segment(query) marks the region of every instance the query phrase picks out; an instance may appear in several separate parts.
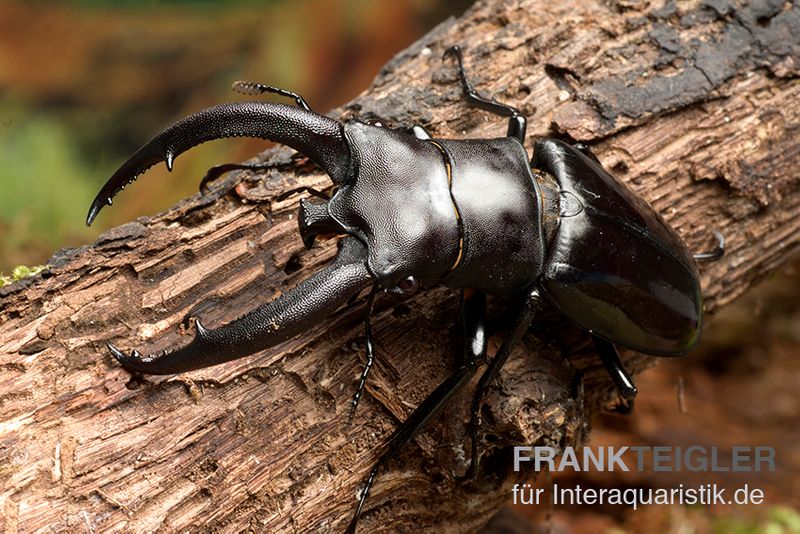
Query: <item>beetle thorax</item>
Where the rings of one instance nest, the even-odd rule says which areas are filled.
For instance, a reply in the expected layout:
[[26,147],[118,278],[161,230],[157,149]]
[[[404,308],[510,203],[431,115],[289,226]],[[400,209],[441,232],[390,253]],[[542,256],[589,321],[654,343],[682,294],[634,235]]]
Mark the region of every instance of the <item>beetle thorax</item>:
[[444,282],[451,287],[472,287],[496,294],[514,293],[531,285],[541,272],[544,255],[544,239],[542,227],[542,196],[530,170],[525,150],[515,138],[501,138],[488,140],[435,140],[446,151],[451,167],[452,196],[458,209],[463,238],[460,260]]

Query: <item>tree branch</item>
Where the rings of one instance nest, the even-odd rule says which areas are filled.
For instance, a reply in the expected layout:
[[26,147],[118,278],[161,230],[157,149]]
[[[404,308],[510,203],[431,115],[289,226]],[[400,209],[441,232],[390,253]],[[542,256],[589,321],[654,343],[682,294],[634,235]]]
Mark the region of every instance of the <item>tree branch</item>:
[[[457,297],[442,287],[403,301],[379,298],[373,320],[378,359],[353,426],[344,424],[364,357],[363,296],[296,339],[240,361],[172,377],[152,377],[137,387],[106,351],[104,343],[157,350],[188,341],[180,319],[199,302],[222,298],[202,314],[209,328],[228,321],[301,281],[331,258],[335,247],[330,241],[305,252],[296,231],[296,196],[277,202],[275,196],[300,184],[324,189],[330,182],[300,159],[287,171],[228,177],[215,184],[211,196],[190,198],[163,214],[114,228],[88,247],[56,254],[47,273],[0,290],[0,312],[0,524],[7,532],[31,531],[50,526],[87,530],[176,531],[200,526],[228,531],[343,530],[355,507],[357,489],[393,429],[453,369],[456,340],[450,333],[457,314]],[[487,1],[444,23],[396,57],[382,70],[371,88],[338,113],[375,113],[396,124],[422,123],[438,136],[490,137],[504,134],[504,121],[464,106],[454,67],[439,60],[446,46],[460,43],[479,92],[516,105],[530,117],[528,150],[536,138],[557,136],[589,143],[604,165],[655,206],[696,252],[713,247],[712,229],[722,231],[728,242],[725,259],[701,267],[707,311],[727,304],[797,251],[800,244],[800,82],[800,8],[789,2],[774,9],[707,1],[649,8],[627,2]],[[372,531],[413,525],[468,530],[482,525],[511,494],[510,449],[511,445],[580,445],[587,437],[589,419],[612,394],[613,387],[580,332],[554,314],[540,319],[489,392],[483,412],[482,469],[475,483],[458,483],[469,459],[465,422],[471,391],[464,394],[379,477],[361,524]],[[292,153],[279,147],[261,155],[266,162],[288,163]],[[627,352],[626,363],[634,371],[650,365],[655,359]],[[502,318],[503,301],[494,301],[494,316]],[[489,343],[496,351],[502,333]]]

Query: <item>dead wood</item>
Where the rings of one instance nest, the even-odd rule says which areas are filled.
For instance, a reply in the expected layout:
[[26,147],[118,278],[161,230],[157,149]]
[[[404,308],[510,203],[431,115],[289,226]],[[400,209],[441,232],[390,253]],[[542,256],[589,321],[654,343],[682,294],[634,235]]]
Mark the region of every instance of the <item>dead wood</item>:
[[[457,296],[440,288],[403,302],[382,297],[373,316],[379,357],[354,426],[346,426],[347,411],[363,361],[363,297],[301,336],[260,354],[217,367],[171,377],[155,377],[135,388],[103,346],[107,340],[125,348],[164,348],[187,340],[180,318],[196,304],[218,296],[225,299],[202,313],[208,327],[224,323],[307,277],[333,256],[332,241],[305,252],[295,230],[296,196],[280,203],[269,199],[299,184],[327,187],[327,178],[301,161],[287,171],[230,177],[215,185],[213,195],[187,199],[166,213],[115,228],[89,246],[56,254],[47,273],[0,290],[0,525],[6,532],[123,530],[172,532],[187,529],[282,531],[342,531],[354,508],[358,486],[392,430],[453,369]],[[372,87],[337,114],[375,113],[396,124],[422,123],[438,136],[500,136],[505,132],[502,119],[465,107],[454,67],[439,60],[448,45],[463,44],[468,68],[481,92],[516,105],[530,116],[528,141],[551,135],[589,143],[605,165],[653,204],[695,251],[713,247],[712,228],[728,237],[728,254],[718,263],[702,265],[703,288],[709,313],[734,299],[798,250],[800,231],[800,7],[790,2],[691,1],[653,5],[628,1],[563,3],[536,1],[482,1],[458,19],[445,22],[385,65]],[[470,391],[465,393],[379,477],[361,524],[370,531],[432,526],[453,531],[477,529],[511,496],[510,446],[522,444],[578,445],[587,438],[589,417],[612,396],[612,386],[579,332],[553,314],[540,320],[489,393],[484,413],[483,468],[475,484],[458,483],[469,456],[464,424]],[[654,359],[627,352],[627,366],[640,371]],[[274,148],[261,158],[277,163],[290,161],[290,151]],[[500,318],[503,301],[493,305]]]

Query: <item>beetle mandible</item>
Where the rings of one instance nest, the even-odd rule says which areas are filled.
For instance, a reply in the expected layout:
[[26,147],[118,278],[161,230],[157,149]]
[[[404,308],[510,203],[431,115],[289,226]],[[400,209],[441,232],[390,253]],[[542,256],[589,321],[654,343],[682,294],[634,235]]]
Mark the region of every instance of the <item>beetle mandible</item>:
[[[679,356],[691,350],[699,340],[704,312],[695,261],[721,257],[725,240],[717,233],[719,245],[714,252],[691,255],[678,236],[649,205],[607,172],[587,148],[551,138],[536,142],[530,162],[525,151],[526,118],[515,108],[478,95],[467,78],[460,49],[452,46],[444,54],[455,57],[466,100],[473,106],[508,118],[507,137],[494,139],[434,139],[421,127],[392,129],[377,121],[352,120],[343,124],[312,111],[300,95],[270,86],[237,82],[233,88],[250,93],[274,93],[293,98],[298,106],[261,102],[233,103],[207,108],[168,127],[129,158],[102,187],[88,213],[87,224],[91,224],[104,204],[151,166],[163,160],[170,170],[177,155],[203,142],[224,137],[245,136],[267,139],[288,145],[310,158],[330,176],[337,190],[326,202],[301,201],[298,225],[303,242],[309,248],[320,233],[343,235],[337,256],[329,266],[280,297],[217,329],[207,329],[197,320],[194,340],[179,349],[145,357],[135,350],[127,355],[109,343],[111,354],[129,371],[150,374],[173,374],[219,364],[266,349],[299,334],[371,285],[369,310],[379,289],[403,292],[442,284],[461,291],[461,320],[465,338],[459,368],[436,388],[395,432],[369,474],[349,530],[353,531],[379,467],[417,434],[472,377],[487,357],[486,294],[509,295],[522,302],[521,311],[505,340],[481,376],[471,407],[472,456],[469,473],[476,472],[478,457],[476,437],[481,396],[544,304],[553,305],[592,336],[596,349],[623,399],[632,399],[638,390],[618,358],[617,345],[657,356]],[[349,414],[355,411],[373,360],[373,346],[367,313],[367,360]],[[222,165],[220,171],[254,166]]]

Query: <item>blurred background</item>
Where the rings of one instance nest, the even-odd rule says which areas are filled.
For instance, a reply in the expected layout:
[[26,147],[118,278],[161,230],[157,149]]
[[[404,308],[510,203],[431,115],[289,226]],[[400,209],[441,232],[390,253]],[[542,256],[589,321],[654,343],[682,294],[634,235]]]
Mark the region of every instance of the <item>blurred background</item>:
[[165,126],[201,108],[227,101],[249,99],[230,91],[231,82],[242,79],[268,83],[301,93],[312,107],[323,112],[344,103],[365,89],[384,63],[449,15],[459,15],[471,3],[467,1],[396,0],[389,2],[357,0],[239,1],[127,1],[77,0],[65,2],[23,2],[0,0],[0,237],[0,272],[8,272],[17,264],[43,264],[56,248],[92,242],[103,230],[142,216],[156,213],[197,191],[198,179],[213,164],[248,159],[266,146],[259,140],[218,141],[206,144],[181,157],[169,179],[163,165],[151,170],[146,184],[137,185],[135,193],[120,196],[114,210],[105,210],[90,230],[83,223],[89,204],[101,185],[126,158]]
[[[202,107],[242,98],[230,92],[230,82],[240,79],[264,82],[297,91],[319,112],[339,106],[364,90],[384,63],[450,15],[460,16],[471,1],[396,0],[387,2],[361,0],[237,1],[133,1],[75,0],[64,2],[22,2],[0,0],[0,273],[10,274],[16,265],[42,265],[58,248],[91,243],[103,230],[164,209],[197,191],[198,180],[212,164],[249,159],[266,145],[255,140],[215,141],[184,154],[169,177],[162,165],[150,170],[147,182],[120,196],[114,210],[104,210],[91,229],[84,226],[85,213],[96,192],[122,161],[163,127]],[[700,507],[654,506],[634,511],[624,507],[518,507],[503,514],[506,527],[497,523],[486,532],[593,532],[800,532],[800,262],[794,261],[710,321],[701,349],[687,358],[663,361],[636,379],[641,393],[632,415],[604,414],[595,419],[591,445],[765,445],[777,448],[778,472],[749,479],[729,477],[721,482],[733,486],[749,480],[768,492],[765,506]],[[672,487],[679,483],[707,483],[715,480],[665,477],[663,473],[593,473],[566,476],[561,483],[598,487]]]

